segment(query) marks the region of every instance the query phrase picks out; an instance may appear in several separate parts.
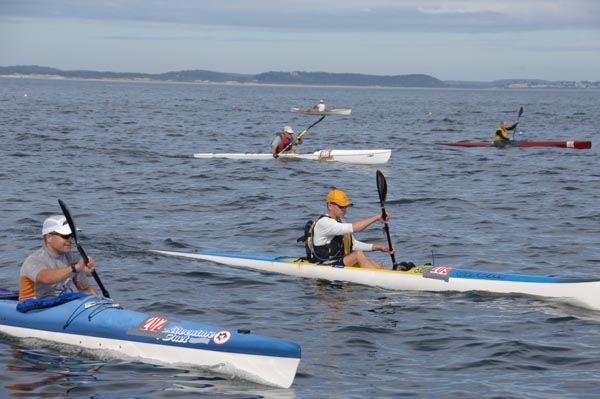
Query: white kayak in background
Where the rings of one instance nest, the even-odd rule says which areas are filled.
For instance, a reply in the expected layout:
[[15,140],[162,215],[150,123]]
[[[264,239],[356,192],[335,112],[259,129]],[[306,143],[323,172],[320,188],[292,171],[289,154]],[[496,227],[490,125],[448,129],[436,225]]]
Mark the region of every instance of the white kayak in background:
[[291,112],[312,115],[350,115],[353,110],[348,108],[334,109],[326,109],[323,111],[319,111],[315,109],[311,108],[296,108],[292,107],[294,108],[290,108]]
[[[322,150],[311,153],[289,154],[280,154],[278,158],[285,159],[301,159],[323,161],[331,161],[355,164],[383,164],[387,162],[391,155],[391,149],[377,149],[375,150]],[[197,153],[192,156],[196,158],[221,158],[241,160],[273,160],[275,159],[271,153]]]

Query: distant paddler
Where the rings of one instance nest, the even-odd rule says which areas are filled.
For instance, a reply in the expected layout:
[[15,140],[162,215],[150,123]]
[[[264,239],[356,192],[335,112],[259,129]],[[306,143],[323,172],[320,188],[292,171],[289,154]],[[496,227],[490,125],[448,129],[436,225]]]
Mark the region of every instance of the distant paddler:
[[282,133],[277,133],[271,144],[271,148],[274,159],[278,157],[280,153],[288,153],[297,154],[301,151],[293,149],[293,145],[298,144],[302,144],[302,138],[298,137],[294,141],[293,134],[294,132],[291,126],[285,126]]
[[512,126],[508,127],[506,120],[502,120],[499,128],[496,129],[494,136],[494,144],[508,144],[511,140],[508,134],[508,131],[513,131],[513,140],[514,138],[514,132],[517,127],[519,123],[520,118],[522,115],[524,110],[522,105],[519,110],[517,120]]
[[313,109],[320,112],[324,112],[326,109],[325,103],[323,99],[321,99],[319,103],[317,105],[313,106]]
[[495,142],[507,142],[511,141],[508,132],[513,130],[517,128],[518,123],[516,123],[509,127],[507,127],[507,121],[503,120],[500,125],[495,132],[494,139]]

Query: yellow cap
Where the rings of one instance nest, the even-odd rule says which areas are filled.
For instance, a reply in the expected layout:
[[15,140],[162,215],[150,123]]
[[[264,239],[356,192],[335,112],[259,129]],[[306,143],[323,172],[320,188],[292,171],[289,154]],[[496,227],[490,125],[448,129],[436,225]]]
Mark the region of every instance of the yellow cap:
[[346,207],[347,206],[351,206],[352,204],[349,200],[347,196],[343,191],[335,189],[330,192],[329,193],[326,198],[326,202],[329,203],[334,203],[340,206]]

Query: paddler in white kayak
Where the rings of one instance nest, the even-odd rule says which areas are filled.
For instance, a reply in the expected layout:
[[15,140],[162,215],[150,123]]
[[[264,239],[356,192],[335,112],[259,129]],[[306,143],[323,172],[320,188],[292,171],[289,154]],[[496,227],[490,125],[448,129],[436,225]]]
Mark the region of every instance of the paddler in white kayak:
[[22,302],[28,299],[37,299],[44,300],[51,299],[64,294],[76,291],[86,294],[97,295],[96,289],[89,283],[86,273],[91,273],[95,267],[94,260],[90,257],[87,265],[81,257],[71,253],[71,245],[73,241],[73,234],[64,215],[55,215],[46,219],[43,224],[42,231],[44,246],[29,256],[22,265],[20,273],[19,290],[19,301]]
[[302,138],[298,138],[294,143],[293,133],[294,133],[293,129],[289,126],[285,126],[282,133],[277,133],[274,139],[271,144],[271,148],[272,152],[274,158],[277,158],[280,153],[290,153],[297,154],[301,151],[293,149],[293,145],[298,144],[302,144]]
[[324,100],[320,100],[320,101],[317,105],[313,106],[313,109],[319,111],[319,112],[323,112],[327,109],[326,108]]
[[306,228],[304,237],[306,242],[308,261],[343,266],[352,266],[366,268],[384,269],[382,265],[366,256],[364,252],[373,251],[381,251],[393,254],[395,250],[385,245],[364,243],[354,238],[353,233],[360,232],[375,222],[388,223],[391,216],[387,212],[384,220],[381,213],[371,217],[351,223],[344,223],[343,219],[349,206],[353,205],[343,191],[334,189],[326,196],[327,212],[319,217],[314,223],[308,223]]

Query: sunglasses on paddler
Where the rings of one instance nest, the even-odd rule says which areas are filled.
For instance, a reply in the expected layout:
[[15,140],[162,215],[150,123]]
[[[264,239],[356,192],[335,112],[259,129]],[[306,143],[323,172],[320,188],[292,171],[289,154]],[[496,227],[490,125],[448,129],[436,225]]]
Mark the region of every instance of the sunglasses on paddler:
[[52,232],[51,235],[60,236],[62,239],[67,240],[73,237],[73,234],[64,235],[56,232]]

